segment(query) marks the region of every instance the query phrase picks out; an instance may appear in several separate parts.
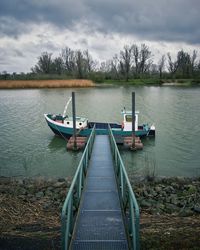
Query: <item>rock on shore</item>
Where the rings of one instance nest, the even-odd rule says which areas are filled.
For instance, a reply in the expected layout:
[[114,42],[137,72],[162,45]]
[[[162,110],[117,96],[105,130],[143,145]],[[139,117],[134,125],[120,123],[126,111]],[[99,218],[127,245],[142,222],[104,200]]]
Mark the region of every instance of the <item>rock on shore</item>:
[[170,249],[174,250],[179,249],[189,249],[194,250],[199,249],[200,243],[200,214],[199,210],[200,206],[200,179],[178,178],[164,178],[148,181],[144,180],[136,182],[133,178],[131,182],[140,208],[140,243],[141,249],[156,250],[163,250]]
[[39,201],[46,201],[44,205],[45,209],[51,208],[53,206],[57,206],[61,208],[71,183],[71,178],[59,178],[55,179],[49,178],[49,179],[41,177],[35,178],[27,178],[21,179],[7,178],[1,177],[0,180],[0,191],[1,195],[7,195],[14,196],[21,200],[31,202],[33,203]]
[[164,178],[149,182],[150,181],[145,181],[136,183],[132,182],[133,189],[137,199],[139,205],[141,209],[153,214],[161,214],[166,213],[171,214],[175,213],[181,216],[188,216],[192,215],[196,213],[200,213],[200,179],[196,179],[184,178]]
[[61,249],[61,210],[71,182],[71,178],[46,179],[41,177],[20,179],[7,178],[1,177],[0,180],[0,215],[1,219],[0,224],[0,245],[4,250],[21,249],[29,250],[30,249]]
[[[37,178],[26,178],[22,179],[4,178],[0,178],[0,200],[1,204],[0,209],[0,246],[5,250],[23,249],[30,250],[35,249],[39,250],[52,249],[61,249],[61,210],[67,193],[71,183],[71,178],[67,178],[47,179],[41,177]],[[200,242],[199,236],[200,234],[200,179],[176,178],[164,178],[151,181],[140,180],[136,183],[135,179],[130,178],[131,183],[140,208],[140,239],[141,249],[198,249]],[[183,221],[182,216],[185,216]]]

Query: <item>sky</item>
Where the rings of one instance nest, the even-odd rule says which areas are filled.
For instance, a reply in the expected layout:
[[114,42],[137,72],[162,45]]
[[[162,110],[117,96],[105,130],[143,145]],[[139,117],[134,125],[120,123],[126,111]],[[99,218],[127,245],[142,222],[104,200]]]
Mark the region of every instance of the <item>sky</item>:
[[95,60],[103,61],[110,59],[127,45],[144,43],[149,46],[155,61],[168,52],[174,57],[179,50],[183,49],[191,54],[194,49],[200,52],[200,0],[0,0],[0,72],[6,71],[10,73],[15,72],[30,72],[31,68],[37,63],[38,59],[42,52],[46,52],[53,53],[53,56],[59,56],[62,49],[67,46],[74,49],[88,50]]

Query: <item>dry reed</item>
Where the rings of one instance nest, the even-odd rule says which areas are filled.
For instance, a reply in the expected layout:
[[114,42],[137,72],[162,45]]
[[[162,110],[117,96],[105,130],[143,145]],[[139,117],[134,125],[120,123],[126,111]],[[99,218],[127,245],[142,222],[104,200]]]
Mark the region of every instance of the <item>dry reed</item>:
[[94,84],[91,80],[73,79],[71,80],[0,80],[0,89],[4,89],[31,88],[61,88],[80,87],[93,87],[94,85]]

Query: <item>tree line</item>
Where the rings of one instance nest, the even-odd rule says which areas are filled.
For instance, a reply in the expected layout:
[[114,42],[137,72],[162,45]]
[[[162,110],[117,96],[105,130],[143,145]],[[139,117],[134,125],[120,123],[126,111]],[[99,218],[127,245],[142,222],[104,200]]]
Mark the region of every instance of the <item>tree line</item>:
[[7,74],[7,72],[2,72],[0,76],[1,79],[14,79],[21,78],[28,79],[57,78],[63,79],[68,78],[91,79],[97,82],[102,82],[106,80],[119,80],[128,82],[131,79],[137,79],[154,78],[162,80],[163,79],[200,79],[200,61],[198,57],[198,53],[195,49],[191,54],[183,50],[178,51],[175,59],[173,60],[169,51],[166,55],[163,54],[157,62],[154,62],[154,57],[152,52],[146,44],[137,45],[136,43],[132,45],[125,45],[119,53],[114,55],[112,59],[102,62],[95,61],[92,57],[88,50],[74,50],[68,47],[63,49],[58,57],[53,57],[53,53],[43,52],[38,58],[37,64],[31,68],[31,72],[26,74],[23,73],[19,74],[14,73],[12,74]]

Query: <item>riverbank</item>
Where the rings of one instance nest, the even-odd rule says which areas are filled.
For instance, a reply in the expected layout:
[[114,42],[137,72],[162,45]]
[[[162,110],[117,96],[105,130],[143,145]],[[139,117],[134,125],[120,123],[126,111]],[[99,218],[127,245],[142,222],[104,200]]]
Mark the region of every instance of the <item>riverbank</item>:
[[52,80],[0,80],[0,89],[12,89],[35,88],[59,88],[82,87],[97,87],[104,86],[102,87],[108,86],[106,87],[113,86],[187,86],[199,86],[200,84],[200,79],[162,79],[162,80],[155,78],[149,78],[147,79],[130,79],[127,83],[123,80],[104,80],[103,82],[99,83],[95,83],[91,80],[81,79],[74,79],[68,80],[70,79],[62,80],[64,79]]
[[168,79],[150,78],[142,79],[129,79],[128,83],[123,80],[105,80],[104,82],[105,84],[118,85],[126,85],[145,86],[189,86],[200,85],[200,79]]
[[0,185],[0,201],[1,205],[0,210],[0,215],[1,219],[0,224],[0,248],[5,250],[18,249],[36,249],[40,250],[47,249],[61,249],[61,210],[67,193],[70,186],[71,178],[47,179],[42,178],[28,179],[1,178]]
[[59,88],[78,87],[93,87],[95,86],[93,82],[91,80],[77,79],[74,79],[70,80],[0,80],[0,89],[12,89],[31,88]]
[[200,236],[200,179],[182,178],[164,178],[160,179],[157,179],[153,181],[145,181],[145,180],[135,183],[132,179],[131,183],[139,205],[141,214],[140,225],[140,229],[141,249],[157,249],[161,250],[170,249],[199,249],[200,243],[199,234]]
[[[71,178],[46,179],[41,178],[27,179],[0,178],[0,203],[1,201],[0,214],[1,218],[0,225],[0,241],[1,249],[7,250],[22,249],[26,250],[33,249],[43,250],[48,249],[61,249],[61,227],[60,218],[62,206],[70,186]],[[136,182],[132,180],[131,183],[139,204],[141,217],[140,224],[140,229],[141,249],[198,249],[200,242],[199,236],[200,234],[200,179],[178,178],[166,178],[153,181],[142,181]]]

